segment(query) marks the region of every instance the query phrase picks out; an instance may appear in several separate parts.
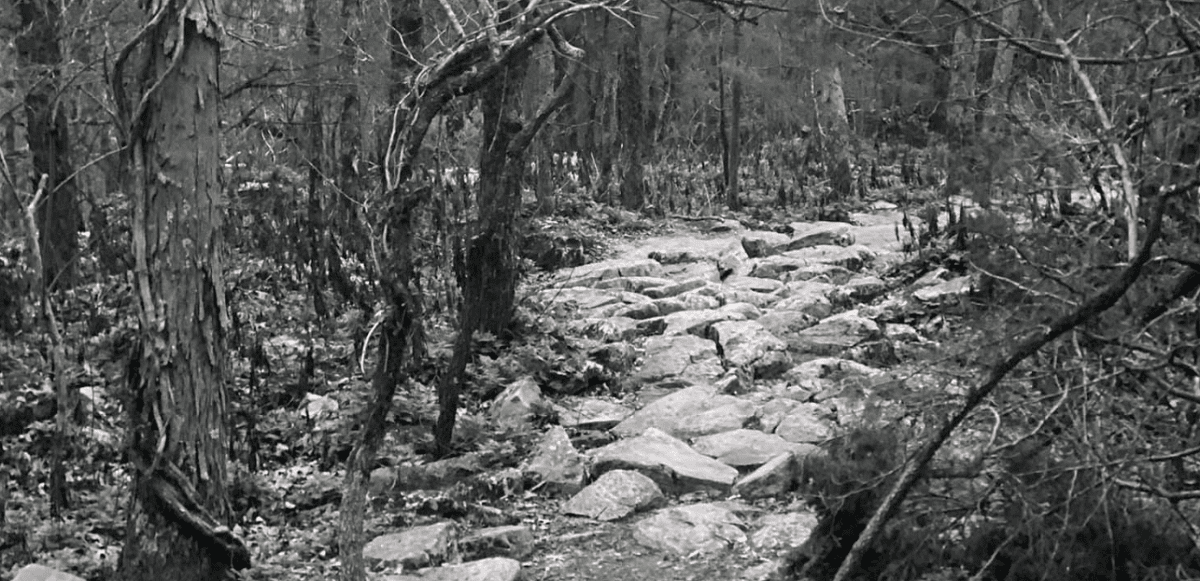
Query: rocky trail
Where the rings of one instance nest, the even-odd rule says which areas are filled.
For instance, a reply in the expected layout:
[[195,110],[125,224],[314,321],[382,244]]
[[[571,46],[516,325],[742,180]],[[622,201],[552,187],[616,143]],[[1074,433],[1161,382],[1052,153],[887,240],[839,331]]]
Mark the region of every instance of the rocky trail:
[[[815,511],[791,495],[807,461],[825,453],[821,445],[849,428],[904,420],[905,408],[890,397],[904,389],[906,354],[929,343],[919,329],[904,323],[912,311],[955,302],[970,289],[970,279],[935,272],[903,287],[879,277],[888,267],[906,259],[897,236],[900,215],[885,211],[854,216],[856,223],[792,223],[790,234],[749,230],[736,221],[722,219],[682,222],[674,232],[620,244],[613,259],[561,270],[539,283],[531,299],[550,316],[563,317],[567,328],[596,342],[590,358],[602,365],[626,371],[625,396],[551,394],[529,379],[509,385],[488,412],[499,425],[527,429],[550,408],[557,418],[519,469],[520,477],[538,482],[525,498],[556,518],[472,531],[444,522],[379,536],[367,545],[366,554],[382,573],[426,567],[417,572],[381,578],[507,581],[516,579],[641,580],[766,579],[776,570],[785,551],[803,544],[819,521]],[[440,462],[441,475],[470,470],[468,459]],[[384,471],[372,478],[376,492],[398,474]]]

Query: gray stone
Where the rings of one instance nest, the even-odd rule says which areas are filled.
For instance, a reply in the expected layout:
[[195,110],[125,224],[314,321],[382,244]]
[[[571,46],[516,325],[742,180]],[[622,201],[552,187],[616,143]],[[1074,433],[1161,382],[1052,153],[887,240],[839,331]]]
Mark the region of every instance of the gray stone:
[[779,423],[774,432],[788,442],[813,444],[822,442],[828,439],[832,434],[829,422],[823,418],[824,409],[815,404],[807,403],[801,403],[791,410]]
[[366,544],[363,549],[364,558],[391,566],[398,564],[406,568],[415,568],[438,564],[450,558],[458,535],[454,522],[443,522],[430,525],[415,527],[405,531],[377,536]]
[[84,581],[83,578],[38,564],[30,564],[21,568],[13,579],[13,581]]
[[809,453],[814,446],[789,442],[775,434],[768,434],[760,431],[743,428],[696,438],[692,444],[693,449],[700,453],[714,458],[726,464],[739,468],[761,465],[782,454],[789,452]]
[[741,428],[751,421],[758,414],[758,407],[752,402],[728,396],[718,396],[717,401],[724,402],[698,414],[686,418],[675,426],[673,435],[682,438],[694,438]]
[[913,304],[908,300],[902,297],[893,297],[887,298],[875,305],[865,306],[859,307],[859,314],[864,317],[881,322],[891,322],[904,320],[910,312],[914,310]]
[[633,410],[621,405],[601,399],[592,398],[566,397],[551,405],[558,415],[560,425],[567,428],[582,430],[608,430],[633,414]]
[[758,419],[759,421],[759,428],[762,432],[770,434],[774,432],[781,420],[797,406],[800,402],[794,399],[784,398],[772,398],[765,403],[760,407]]
[[775,311],[791,311],[803,313],[817,320],[823,319],[831,315],[833,307],[831,302],[819,288],[807,288],[796,291],[791,291],[788,296],[774,305]]
[[782,369],[778,369],[781,362],[767,358],[773,351],[786,356],[787,343],[770,333],[763,325],[756,321],[726,321],[716,323],[711,326],[711,335],[718,344],[728,366],[752,369],[757,377],[777,376],[790,367],[790,359],[786,359]]
[[568,494],[575,494],[582,488],[586,475],[586,458],[575,450],[565,429],[560,426],[551,426],[542,437],[530,458],[523,467],[522,473],[534,475],[539,483],[545,484],[550,491]]
[[493,403],[490,410],[491,417],[499,426],[512,429],[519,428],[527,425],[539,406],[544,406],[544,401],[541,391],[537,384],[530,378],[523,378],[509,385]]
[[741,247],[740,241],[724,237],[714,238],[692,237],[657,238],[647,242],[648,246],[655,249],[648,256],[666,265],[701,262],[719,263],[723,256],[740,253],[744,258],[745,252]]
[[590,339],[602,342],[623,341],[628,341],[640,336],[641,332],[638,328],[638,321],[627,317],[607,317],[603,318],[586,318],[567,321],[567,328],[573,332]]
[[643,320],[661,316],[660,306],[657,301],[649,301],[640,303],[623,305],[622,307],[612,311],[612,316],[627,318],[635,320]]
[[798,333],[818,323],[818,318],[806,312],[798,310],[774,310],[761,317],[757,321],[766,331],[793,347],[802,347],[803,343],[798,339]]
[[665,328],[661,334],[669,336],[689,334],[699,337],[707,337],[712,324],[723,321],[736,320],[741,320],[746,317],[730,311],[722,310],[688,310],[673,313],[665,317]]
[[724,373],[715,345],[712,341],[689,335],[652,337],[647,339],[641,368],[632,374],[631,381],[638,384],[664,382],[674,385],[686,385],[692,383],[700,383],[714,380]]
[[662,265],[653,259],[614,259],[562,270],[556,272],[556,280],[567,282],[574,286],[592,286],[601,281],[624,277],[663,277]]
[[854,310],[825,318],[816,325],[795,333],[793,345],[806,352],[822,355],[829,355],[881,336],[878,324],[871,320],[860,316]]
[[746,320],[755,320],[762,316],[762,312],[758,307],[752,304],[735,302],[726,304],[719,308],[720,311],[732,313],[740,315]]
[[928,303],[942,303],[957,300],[961,297],[969,294],[972,289],[972,276],[963,276],[913,291],[913,297],[920,301]]
[[449,565],[418,571],[410,575],[387,575],[380,577],[380,581],[518,581],[521,577],[521,565],[520,561],[504,557],[494,557],[455,565]]
[[606,472],[563,505],[560,510],[565,514],[583,516],[603,521],[617,520],[638,511],[664,506],[667,500],[658,485],[650,478],[636,471],[618,469]]
[[548,288],[536,294],[535,299],[546,305],[560,305],[573,307],[581,311],[591,311],[622,302],[619,293],[585,287],[568,287],[564,288]]
[[306,414],[309,419],[316,419],[323,416],[329,416],[336,415],[340,406],[337,401],[329,397],[312,393],[306,393],[304,399],[305,403],[304,408]]
[[856,277],[836,288],[830,298],[835,302],[842,304],[869,302],[882,295],[888,290],[886,282],[875,276],[868,275]]
[[786,246],[785,250],[792,251],[811,247],[825,245],[846,246],[853,244],[854,238],[850,232],[850,227],[847,223],[837,222],[818,221],[816,222],[799,222],[790,224],[793,230],[792,238]]
[[737,476],[737,470],[692,450],[687,444],[655,428],[649,428],[639,437],[618,441],[592,451],[593,471],[599,474],[618,469],[636,470],[649,477],[666,493],[677,494],[705,490],[727,491]]
[[725,288],[718,293],[717,297],[722,304],[747,303],[761,309],[770,307],[779,301],[783,297],[778,293],[767,294],[751,291],[741,290],[733,288]]
[[847,247],[826,245],[822,245],[788,251],[776,257],[769,258],[789,259],[801,262],[798,267],[788,270],[795,270],[801,266],[820,264],[839,266],[855,272],[872,263],[875,257],[875,253],[865,246],[853,245]]
[[784,287],[784,284],[780,281],[768,278],[761,278],[750,276],[739,276],[726,279],[725,284],[730,287],[740,290],[747,290],[767,294],[778,291]]
[[673,297],[704,286],[711,280],[699,277],[694,277],[678,282],[670,282],[666,285],[652,288],[645,289],[642,293],[649,297],[654,299],[661,298]]
[[715,292],[707,291],[704,287],[684,294],[679,296],[678,299],[684,310],[709,310],[719,308],[720,302],[715,296]]
[[739,242],[733,247],[726,250],[719,255],[716,260],[718,268],[722,274],[728,273],[733,275],[740,276],[746,275],[750,272],[752,265],[747,254]]
[[779,252],[792,240],[789,236],[785,234],[767,231],[751,231],[743,235],[741,240],[742,246],[749,258],[756,258],[768,256]]
[[890,340],[900,342],[919,342],[922,338],[915,328],[909,325],[900,323],[889,323],[884,326],[884,337]]
[[721,279],[720,271],[716,264],[714,255],[711,261],[707,260],[700,262],[688,262],[670,265],[664,265],[664,271],[666,276],[674,280],[685,281],[692,279],[697,279],[708,282],[715,283],[719,283]]
[[785,282],[817,280],[833,284],[843,284],[851,278],[854,273],[843,267],[830,264],[808,264],[786,272],[781,279]]
[[763,498],[780,498],[796,487],[797,471],[797,457],[795,452],[788,451],[774,457],[737,482],[732,488],[732,493],[748,500]]
[[766,514],[755,523],[755,529],[749,538],[749,545],[760,551],[781,555],[794,548],[799,547],[805,543],[819,523],[817,516],[814,511],[806,510],[799,512],[793,512],[778,514]]
[[733,511],[715,504],[703,503],[672,507],[658,510],[652,515],[638,522],[634,531],[634,539],[648,547],[684,556],[697,552],[711,553],[746,541],[744,530],[745,524]]
[[620,437],[629,437],[642,434],[647,428],[656,428],[666,433],[681,437],[683,427],[705,412],[734,404],[738,404],[743,401],[735,397],[719,394],[716,387],[711,385],[697,385],[677,390],[646,405],[611,430]]
[[516,559],[522,559],[532,554],[535,541],[532,531],[528,527],[521,525],[504,526],[484,528],[476,531],[460,540],[459,547],[464,558],[473,559],[492,557],[508,557]]
[[797,383],[807,380],[825,379],[838,380],[851,377],[860,377],[869,378],[883,375],[883,371],[850,360],[833,357],[824,357],[803,362],[796,365],[791,369],[784,379]]
[[915,289],[931,286],[942,283],[949,279],[949,271],[945,268],[939,267],[926,273],[913,282],[910,286]]
[[635,292],[643,294],[649,294],[644,291],[657,287],[662,287],[673,284],[672,280],[660,277],[630,276],[628,277],[621,277],[602,280],[594,284],[594,288],[603,289],[615,289],[623,291]]

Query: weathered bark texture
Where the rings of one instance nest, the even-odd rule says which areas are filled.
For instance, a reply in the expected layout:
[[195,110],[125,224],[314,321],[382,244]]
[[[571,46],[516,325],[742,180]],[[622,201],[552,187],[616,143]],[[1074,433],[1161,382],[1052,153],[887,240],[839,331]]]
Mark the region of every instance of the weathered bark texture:
[[59,44],[59,3],[42,0],[17,0],[15,4],[21,19],[21,31],[15,42],[20,67],[30,86],[24,100],[27,139],[32,159],[33,173],[30,182],[31,189],[36,188],[43,174],[47,176],[45,201],[38,209],[39,240],[43,270],[42,281],[47,288],[64,288],[73,286],[76,276],[74,261],[76,250],[76,237],[80,224],[75,182],[67,178],[74,172],[70,160],[70,139],[67,121],[60,99],[59,70],[62,60]]
[[742,97],[741,64],[742,24],[739,20],[733,22],[732,62],[735,69],[731,76],[731,98],[727,138],[726,136],[727,150],[725,192],[727,203],[730,209],[736,211],[741,209],[741,205],[739,178],[741,162],[741,135]]
[[957,26],[954,31],[949,73],[948,94],[946,108],[946,120],[951,135],[960,135],[969,131],[975,103],[978,60],[975,41],[978,28],[973,19],[964,19]]
[[135,196],[132,233],[140,340],[130,363],[130,457],[134,471],[134,490],[127,519],[126,542],[120,560],[119,577],[128,581],[169,579],[182,581],[226,579],[229,570],[249,566],[249,551],[229,533],[229,501],[226,486],[226,438],[225,405],[226,356],[225,331],[229,327],[222,276],[220,157],[218,68],[219,50],[216,0],[160,0],[145,3],[151,21],[142,43],[144,59],[139,100],[147,105],[135,115],[129,132],[141,168],[141,185]]
[[632,12],[628,17],[632,25],[621,48],[620,60],[621,90],[618,96],[618,116],[622,146],[620,167],[622,172],[621,189],[622,204],[624,208],[637,211],[642,209],[645,203],[644,168],[647,138],[647,131],[644,101],[644,85],[642,68],[642,48],[643,18]]
[[[426,191],[412,187],[407,182],[411,172],[410,161],[401,164],[394,181],[384,172],[390,200],[387,214],[378,221],[388,234],[382,245],[380,284],[387,303],[377,351],[377,362],[372,383],[374,395],[355,446],[347,460],[345,479],[339,512],[338,543],[340,561],[339,580],[344,581],[364,581],[366,577],[364,522],[366,510],[366,488],[378,449],[385,435],[387,418],[397,386],[407,381],[408,370],[424,358],[424,336],[421,322],[423,309],[420,292],[416,289],[412,252],[417,210]],[[421,45],[423,20],[419,0],[391,0],[389,4],[391,29],[388,40],[391,53],[391,82],[389,90],[392,105],[397,107],[410,88],[406,80],[416,61],[416,51]],[[419,147],[429,120],[410,126],[415,144],[400,143],[401,150]]]
[[850,195],[852,188],[849,148],[849,125],[847,115],[840,67],[835,64],[817,69],[814,73],[814,90],[816,102],[817,124],[832,192],[836,199],[844,199]]

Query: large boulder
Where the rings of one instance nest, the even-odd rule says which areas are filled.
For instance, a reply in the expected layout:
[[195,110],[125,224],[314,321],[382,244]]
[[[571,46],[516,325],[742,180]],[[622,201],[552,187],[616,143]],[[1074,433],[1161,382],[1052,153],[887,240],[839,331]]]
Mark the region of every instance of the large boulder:
[[699,552],[708,553],[728,548],[736,543],[743,543],[747,540],[744,532],[745,524],[732,510],[717,504],[703,503],[664,508],[637,523],[634,533],[635,540],[648,547],[673,553],[681,557]]
[[572,285],[585,287],[592,286],[601,281],[624,277],[661,277],[663,273],[662,264],[652,259],[614,259],[561,270],[556,275],[556,279],[563,282],[568,282]]
[[786,441],[781,436],[743,428],[696,438],[692,445],[693,449],[700,453],[714,458],[726,464],[739,468],[761,465],[782,454],[790,452],[803,456],[815,453],[818,449],[810,444],[800,444]]
[[[739,424],[730,429],[741,427],[756,411],[752,404],[733,396],[720,394],[714,385],[697,385],[675,391],[648,404],[612,429],[613,433],[621,437],[629,437],[641,434],[648,428],[654,428],[677,437],[701,435],[696,433],[701,426],[706,426],[710,429],[728,424],[731,420],[719,419],[728,416],[741,418]],[[702,415],[714,410],[722,410],[704,417],[700,422]],[[749,416],[745,408],[750,405]]]
[[758,321],[726,321],[715,323],[711,326],[711,334],[729,366],[750,369],[756,377],[775,377],[785,372],[791,363],[790,357],[787,353],[788,344],[772,334]]
[[720,377],[724,372],[715,345],[712,341],[691,335],[657,336],[647,339],[641,368],[632,374],[631,380],[637,384],[658,383],[673,385],[685,385],[712,381]]
[[824,319],[816,325],[798,332],[792,338],[792,345],[806,352],[821,355],[830,355],[855,346],[882,337],[879,325],[872,320],[860,316],[854,311],[847,311]]
[[698,453],[682,441],[652,427],[638,437],[618,441],[592,451],[593,473],[602,474],[611,470],[621,469],[638,471],[651,479],[667,494],[680,494],[696,491],[727,491],[737,477],[737,469]]
[[638,472],[618,469],[608,471],[565,503],[560,510],[565,514],[584,516],[603,521],[610,521],[619,519],[639,511],[666,505],[666,499],[658,485],[650,478]]

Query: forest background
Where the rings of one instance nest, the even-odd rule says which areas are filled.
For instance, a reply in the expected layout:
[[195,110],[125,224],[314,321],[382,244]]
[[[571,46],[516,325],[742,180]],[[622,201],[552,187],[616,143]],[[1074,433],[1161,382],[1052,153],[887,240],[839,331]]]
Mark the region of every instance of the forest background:
[[[1057,552],[1062,539],[1104,538],[1109,551],[1133,561],[1125,541],[1150,532],[1195,572],[1196,404],[1200,399],[1198,206],[1200,5],[1188,0],[848,0],[840,2],[662,1],[633,0],[498,2],[419,1],[12,0],[0,7],[0,170],[0,323],[6,331],[0,362],[4,500],[45,498],[44,514],[5,529],[46,553],[96,537],[57,557],[99,579],[112,573],[122,543],[121,579],[153,578],[169,566],[194,579],[249,565],[248,550],[231,528],[251,510],[238,499],[280,498],[281,479],[304,484],[312,508],[337,503],[338,534],[309,539],[308,559],[340,554],[343,579],[361,578],[366,485],[388,430],[399,424],[413,455],[432,458],[501,445],[472,420],[455,432],[459,408],[471,409],[523,370],[589,383],[586,355],[551,344],[557,332],[521,305],[522,277],[595,258],[612,235],[653,229],[667,217],[725,214],[768,228],[795,218],[841,220],[876,199],[901,205],[918,267],[894,276],[914,278],[943,263],[981,275],[981,293],[951,359],[987,378],[959,402],[967,414],[1006,380],[1010,399],[988,404],[1008,420],[989,454],[1013,470],[1049,450],[1040,479],[1008,479],[1010,510],[1029,510],[1029,526],[979,533],[994,559],[1010,547]],[[338,423],[315,433],[294,414],[310,394],[353,394]],[[1139,554],[1141,578],[1167,573],[1165,563]],[[1084,507],[1106,507],[1106,519],[1077,518]],[[878,519],[899,518],[894,503]]]

